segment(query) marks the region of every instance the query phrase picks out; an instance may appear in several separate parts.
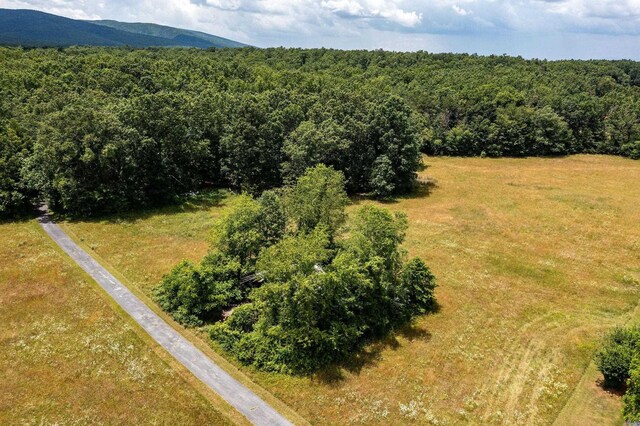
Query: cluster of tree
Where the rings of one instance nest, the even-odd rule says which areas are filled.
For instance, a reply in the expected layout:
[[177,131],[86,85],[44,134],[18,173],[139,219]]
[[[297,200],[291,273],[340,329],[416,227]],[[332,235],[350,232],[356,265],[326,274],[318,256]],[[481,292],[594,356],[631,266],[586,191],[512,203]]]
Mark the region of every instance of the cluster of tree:
[[601,153],[640,158],[640,63],[628,61],[544,61],[498,56],[485,57],[445,54],[254,48],[220,50],[83,48],[22,50],[17,48],[0,48],[0,162],[0,216],[20,211],[33,198],[44,199],[57,209],[75,215],[96,214],[162,202],[205,185],[220,185],[255,193],[295,181],[307,168],[322,163],[344,172],[348,192],[367,192],[383,198],[412,188],[421,152],[438,155],[526,156]]
[[371,206],[362,207],[355,214],[347,234],[345,230],[347,195],[344,188],[346,182],[342,173],[322,164],[310,169],[293,184],[277,193],[268,190],[258,199],[242,195],[230,213],[218,223],[211,253],[198,265],[183,261],[156,288],[156,301],[177,320],[188,325],[198,325],[221,318],[223,310],[233,309],[225,321],[214,324],[210,329],[211,337],[242,362],[264,370],[291,373],[304,373],[346,358],[370,339],[375,338],[433,308],[435,280],[427,266],[418,258],[407,260],[404,251],[400,248],[407,224],[405,216]]
[[596,361],[599,369],[603,375],[606,386],[619,389],[626,387],[626,392],[623,398],[624,404],[624,415],[627,421],[640,421],[640,326],[626,328],[615,328],[604,340],[602,346],[596,355]]

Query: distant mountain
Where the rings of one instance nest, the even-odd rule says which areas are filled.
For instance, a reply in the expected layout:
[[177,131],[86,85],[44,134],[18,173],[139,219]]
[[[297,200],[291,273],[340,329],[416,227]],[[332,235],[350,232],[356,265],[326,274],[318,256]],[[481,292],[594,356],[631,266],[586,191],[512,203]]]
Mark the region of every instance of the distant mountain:
[[110,20],[99,20],[97,21],[86,21],[88,22],[109,27],[123,31],[150,36],[173,40],[186,46],[207,48],[208,47],[227,47],[231,48],[246,47],[247,45],[231,40],[201,32],[148,23],[129,23]]
[[124,23],[116,21],[85,21],[71,19],[33,10],[0,9],[0,44],[7,45],[16,45],[28,47],[51,47],[80,45],[103,46],[160,47],[191,47],[202,48],[219,47],[240,47],[247,46],[241,43],[204,33],[152,24],[134,23]]

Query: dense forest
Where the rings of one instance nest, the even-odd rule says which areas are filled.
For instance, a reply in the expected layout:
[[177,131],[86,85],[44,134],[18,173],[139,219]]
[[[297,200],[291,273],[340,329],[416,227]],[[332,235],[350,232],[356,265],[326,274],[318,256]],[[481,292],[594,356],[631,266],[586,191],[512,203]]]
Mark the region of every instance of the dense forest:
[[93,215],[165,202],[205,186],[224,186],[254,194],[295,181],[309,167],[322,163],[344,173],[347,192],[386,197],[412,189],[421,154],[469,156],[549,156],[576,153],[603,153],[640,158],[640,63],[629,61],[543,61],[501,56],[482,57],[471,55],[358,51],[244,48],[231,50],[90,48],[36,49],[0,48],[0,216],[23,212],[35,200],[46,200],[53,209],[72,215]]

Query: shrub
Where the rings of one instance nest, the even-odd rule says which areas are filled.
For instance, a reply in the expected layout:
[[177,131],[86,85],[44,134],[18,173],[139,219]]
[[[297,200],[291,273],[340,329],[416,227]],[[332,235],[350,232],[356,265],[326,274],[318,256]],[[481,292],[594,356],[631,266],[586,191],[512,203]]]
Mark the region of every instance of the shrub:
[[208,254],[199,267],[188,261],[183,261],[168,274],[164,276],[162,281],[154,290],[154,298],[161,307],[172,315],[174,319],[184,325],[191,326],[202,326],[203,320],[220,317],[222,310],[231,303],[239,300],[241,296],[238,284],[240,265],[236,260],[230,259],[218,253]]
[[29,198],[27,193],[27,189],[21,179],[20,171],[23,163],[28,156],[28,151],[27,146],[20,137],[18,129],[11,128],[10,126],[3,126],[0,121],[0,218],[16,215],[26,210],[29,206]]
[[409,315],[422,314],[432,309],[435,301],[434,292],[436,286],[434,277],[430,270],[422,260],[418,258],[414,258],[403,266],[401,285],[406,298],[406,305],[411,308]]
[[244,363],[264,370],[295,374],[311,372],[325,365],[344,359],[360,348],[368,339],[382,335],[415,315],[427,312],[433,304],[434,277],[424,263],[416,259],[404,265],[404,256],[400,248],[406,227],[406,218],[372,206],[366,206],[357,211],[349,238],[337,241],[334,250],[328,250],[329,242],[323,227],[289,237],[262,251],[256,265],[266,283],[251,293],[249,307],[235,310],[226,322],[212,327],[210,336]]
[[640,326],[629,328],[617,328],[605,337],[602,347],[597,353],[595,358],[599,369],[602,372],[606,386],[621,388],[629,377],[631,365],[634,355],[640,352]]
[[183,261],[172,269],[170,273],[164,276],[162,282],[154,290],[154,297],[157,303],[166,311],[170,313],[175,320],[185,325],[197,326],[202,324],[201,316],[204,310],[204,300],[207,296],[198,272],[196,267],[190,261]]
[[627,384],[627,391],[623,398],[624,406],[624,415],[625,419],[631,422],[640,422],[640,354],[636,354],[636,358],[634,359]]

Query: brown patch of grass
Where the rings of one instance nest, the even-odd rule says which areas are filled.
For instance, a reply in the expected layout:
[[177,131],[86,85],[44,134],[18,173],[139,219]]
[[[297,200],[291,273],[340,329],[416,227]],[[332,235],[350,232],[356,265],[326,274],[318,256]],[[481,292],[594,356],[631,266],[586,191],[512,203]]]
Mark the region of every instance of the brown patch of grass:
[[[553,159],[491,159],[425,158],[428,168],[420,173],[424,185],[419,193],[383,205],[407,213],[410,225],[405,244],[411,255],[423,257],[438,278],[439,313],[418,319],[413,333],[398,332],[387,340],[373,344],[349,362],[304,379],[242,369],[253,379],[314,423],[432,423],[549,424],[561,413],[565,419],[579,416],[581,424],[615,423],[618,419],[619,401],[593,385],[591,358],[600,335],[612,326],[640,316],[637,309],[640,273],[640,162],[614,157],[584,155]],[[212,218],[224,209],[214,205],[207,210],[158,212],[133,222],[104,221],[70,223],[65,226],[130,279],[133,286],[148,294],[152,286],[182,258],[198,259],[206,253]],[[234,202],[230,195],[221,204]],[[373,201],[357,200],[355,206]]]
[[[139,336],[134,326],[113,309],[99,288],[42,232],[36,222],[0,223],[0,321],[3,325],[0,335],[0,424],[231,424],[230,420],[198,392]],[[223,407],[222,411],[231,411],[230,407]]]

